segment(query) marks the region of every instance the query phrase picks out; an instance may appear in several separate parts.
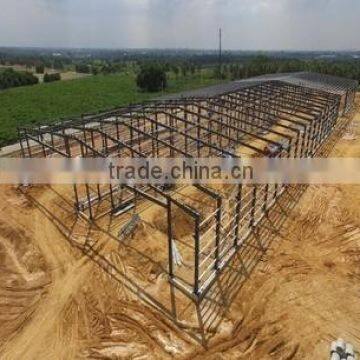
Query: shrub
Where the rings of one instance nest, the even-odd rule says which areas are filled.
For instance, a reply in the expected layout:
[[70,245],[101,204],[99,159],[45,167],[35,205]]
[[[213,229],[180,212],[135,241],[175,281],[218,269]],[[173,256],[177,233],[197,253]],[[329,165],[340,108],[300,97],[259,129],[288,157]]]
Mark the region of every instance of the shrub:
[[146,65],[142,67],[137,77],[137,85],[141,90],[151,92],[156,92],[166,88],[167,84],[166,72],[164,70],[160,65],[154,64]]
[[7,89],[7,88],[23,86],[29,85],[33,85],[38,83],[38,78],[32,74],[28,72],[23,72],[15,71],[12,69],[7,69],[3,71],[0,71],[0,89]]
[[51,74],[45,73],[44,78],[44,83],[52,82],[61,80],[61,78],[60,73],[55,73]]
[[75,71],[78,73],[82,73],[89,74],[91,73],[91,67],[89,65],[85,64],[77,64],[75,67]]
[[36,65],[35,70],[36,73],[39,74],[43,74],[45,70],[45,66],[42,64],[38,64],[40,65]]

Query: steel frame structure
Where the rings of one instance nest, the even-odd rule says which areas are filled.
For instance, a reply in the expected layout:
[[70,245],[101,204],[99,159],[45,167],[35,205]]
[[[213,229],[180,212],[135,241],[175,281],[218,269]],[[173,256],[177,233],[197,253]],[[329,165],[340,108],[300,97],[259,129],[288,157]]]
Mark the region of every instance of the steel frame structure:
[[[339,114],[341,96],[324,91],[278,81],[267,81],[207,98],[199,97],[156,101],[120,108],[94,115],[89,114],[48,126],[19,129],[20,144],[23,157],[39,157],[60,156],[69,158],[77,156],[86,157],[116,158],[179,157],[189,158],[200,157],[225,157],[238,158],[243,155],[255,157],[313,157],[334,129]],[[123,184],[91,187],[88,183],[82,186],[74,185],[74,210],[91,221],[110,213],[115,216],[125,210],[127,204],[149,201],[165,210],[167,215],[168,261],[169,280],[184,293],[199,302],[206,294],[219,275],[285,190],[286,186],[282,184],[248,185],[239,184],[216,190],[210,186],[190,185],[206,199],[207,207],[191,203],[179,195],[179,189],[166,191],[160,186],[150,185],[134,186]],[[174,265],[174,228],[175,212],[189,219],[193,227],[192,237],[186,244],[192,248],[191,269],[186,274]]]
[[296,75],[295,78],[299,80],[297,83],[298,84],[308,87],[312,86],[313,88],[335,94],[340,95],[342,99],[339,110],[340,114],[345,114],[351,110],[353,106],[357,90],[359,85],[358,81],[339,77],[325,74],[304,72]]

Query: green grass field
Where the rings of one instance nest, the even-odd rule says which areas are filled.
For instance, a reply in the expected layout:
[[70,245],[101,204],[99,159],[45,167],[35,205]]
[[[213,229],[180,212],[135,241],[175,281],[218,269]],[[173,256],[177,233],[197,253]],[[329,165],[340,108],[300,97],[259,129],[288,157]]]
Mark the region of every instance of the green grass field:
[[[44,84],[10,89],[0,92],[0,147],[17,141],[17,126],[36,124],[48,124],[62,118],[77,116],[83,113],[95,112],[108,109],[117,106],[122,106],[131,103],[137,103],[163,95],[163,93],[143,93],[138,91],[135,82],[135,76],[131,74],[117,74],[115,75],[100,75],[82,79]],[[208,76],[203,76],[202,80],[198,77],[185,79],[170,79],[168,87],[164,93],[173,93],[216,84],[220,81],[212,79]]]

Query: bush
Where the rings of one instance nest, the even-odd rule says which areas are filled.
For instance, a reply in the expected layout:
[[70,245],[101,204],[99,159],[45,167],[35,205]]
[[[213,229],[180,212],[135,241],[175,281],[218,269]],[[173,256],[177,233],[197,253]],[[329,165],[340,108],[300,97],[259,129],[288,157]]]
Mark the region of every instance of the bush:
[[28,72],[21,72],[15,71],[12,69],[7,69],[3,71],[0,71],[0,89],[7,89],[7,88],[23,86],[29,85],[33,85],[38,83],[38,78],[32,74]]
[[45,70],[45,66],[42,64],[38,64],[40,65],[36,65],[35,70],[36,73],[39,74],[43,74]]
[[167,84],[167,80],[166,73],[161,66],[156,64],[151,65],[143,66],[140,71],[137,77],[137,85],[141,90],[151,92],[156,92],[166,88]]
[[85,64],[77,64],[75,67],[75,71],[78,73],[82,73],[89,74],[91,73],[91,67],[89,65]]
[[45,73],[43,81],[45,82],[43,83],[47,83],[61,80],[61,78],[60,73],[56,73],[52,74]]

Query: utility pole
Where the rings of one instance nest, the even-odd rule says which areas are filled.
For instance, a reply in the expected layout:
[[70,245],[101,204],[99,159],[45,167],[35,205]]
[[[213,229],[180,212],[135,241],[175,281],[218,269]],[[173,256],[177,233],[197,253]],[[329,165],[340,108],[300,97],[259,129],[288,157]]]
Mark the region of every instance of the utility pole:
[[223,29],[219,28],[219,72],[221,76],[222,73],[222,30]]

